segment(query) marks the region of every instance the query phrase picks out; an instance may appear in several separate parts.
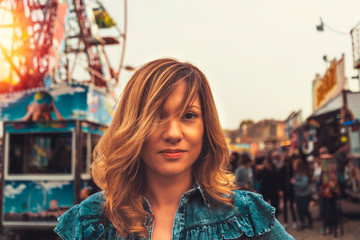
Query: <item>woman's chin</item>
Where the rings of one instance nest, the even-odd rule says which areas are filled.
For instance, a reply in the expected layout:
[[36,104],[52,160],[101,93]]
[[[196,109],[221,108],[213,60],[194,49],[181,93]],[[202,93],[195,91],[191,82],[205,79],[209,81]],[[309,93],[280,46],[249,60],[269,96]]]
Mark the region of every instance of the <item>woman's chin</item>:
[[186,178],[187,176],[191,176],[191,168],[187,168],[176,166],[163,166],[163,168],[162,169],[158,169],[157,171],[153,169],[151,169],[149,173],[154,176],[162,177],[167,178],[178,178],[176,177]]

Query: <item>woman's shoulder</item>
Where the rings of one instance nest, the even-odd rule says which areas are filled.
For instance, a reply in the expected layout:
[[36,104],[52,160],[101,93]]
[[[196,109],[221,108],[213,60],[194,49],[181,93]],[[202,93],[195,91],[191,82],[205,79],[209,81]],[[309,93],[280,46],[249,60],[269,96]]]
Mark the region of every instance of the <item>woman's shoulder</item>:
[[248,191],[237,190],[233,191],[234,195],[234,205],[238,212],[238,218],[240,222],[244,227],[243,228],[244,233],[249,237],[257,237],[262,236],[266,239],[293,239],[285,230],[282,226],[277,220],[275,216],[275,208],[262,199],[263,198],[261,194],[250,192]]
[[258,209],[260,209],[265,212],[263,213],[269,214],[270,218],[275,217],[275,208],[270,205],[265,201],[264,200],[261,194],[252,192],[251,191],[241,190],[235,190],[233,191],[234,197],[234,206],[239,210],[243,211],[245,210],[250,211]]
[[223,239],[237,239],[246,236],[249,238],[264,239],[293,239],[286,232],[279,222],[275,218],[275,209],[263,200],[260,194],[239,190],[235,191],[233,191],[234,197],[234,205],[233,207],[221,202],[211,202],[208,208],[203,207],[192,214],[187,214],[191,219],[188,220],[186,235],[186,239],[220,239],[220,234]]
[[102,206],[105,200],[102,192],[98,192],[90,196],[79,204],[75,205],[62,215],[58,219],[58,224],[54,230],[62,239],[83,239],[82,236],[84,236],[88,233],[89,234],[97,234],[102,235],[105,229],[103,223],[104,219],[103,208]]
[[91,215],[91,218],[97,218],[97,217],[101,218],[103,214],[103,203],[105,202],[105,198],[104,197],[103,192],[98,192],[96,193],[91,195],[87,198],[77,205],[73,206],[71,209],[62,216],[61,215],[60,219],[67,216],[65,214],[69,213],[70,214],[76,214],[84,220],[90,217]]
[[262,195],[253,192],[238,190],[233,191],[234,195],[234,205],[238,212],[238,216],[243,223],[243,225],[250,226],[246,228],[246,235],[251,236],[258,236],[270,231],[274,226],[276,221],[275,214],[275,208],[270,205],[264,201]]
[[103,203],[105,202],[105,198],[104,197],[103,192],[98,192],[91,195],[80,203],[79,205],[82,207],[97,206],[102,207]]

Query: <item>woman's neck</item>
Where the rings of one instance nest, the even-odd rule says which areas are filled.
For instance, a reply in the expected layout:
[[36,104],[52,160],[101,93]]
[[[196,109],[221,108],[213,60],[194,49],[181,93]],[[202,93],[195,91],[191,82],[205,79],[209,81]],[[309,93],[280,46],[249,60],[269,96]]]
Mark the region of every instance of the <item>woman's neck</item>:
[[171,177],[166,177],[155,175],[150,174],[152,173],[147,173],[146,176],[147,183],[147,187],[144,195],[149,201],[152,207],[158,207],[174,205],[178,205],[181,197],[186,191],[190,190],[193,186],[193,179],[191,174],[182,175]]

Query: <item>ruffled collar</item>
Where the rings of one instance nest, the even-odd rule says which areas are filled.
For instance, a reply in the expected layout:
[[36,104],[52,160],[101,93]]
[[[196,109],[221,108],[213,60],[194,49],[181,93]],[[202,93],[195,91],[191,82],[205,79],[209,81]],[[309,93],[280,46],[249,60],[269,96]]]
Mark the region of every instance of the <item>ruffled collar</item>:
[[[202,198],[205,205],[206,206],[209,208],[211,207],[210,203],[207,198],[205,193],[201,187],[201,185],[196,181],[195,181],[192,189],[189,190],[183,194],[182,198],[189,198],[194,195],[198,190],[200,193]],[[145,210],[149,212],[152,213],[150,204],[146,197],[142,195],[144,211]]]
[[210,208],[211,206],[206,196],[204,191],[202,189],[200,184],[198,184],[197,180],[194,185],[194,189],[198,190],[200,192],[205,205]]

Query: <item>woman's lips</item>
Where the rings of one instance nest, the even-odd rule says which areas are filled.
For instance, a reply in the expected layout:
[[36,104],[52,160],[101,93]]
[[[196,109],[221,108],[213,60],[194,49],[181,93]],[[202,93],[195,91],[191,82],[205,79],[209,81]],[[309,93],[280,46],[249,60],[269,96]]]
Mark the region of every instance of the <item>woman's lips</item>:
[[185,152],[184,150],[163,150],[165,151],[160,151],[160,154],[164,157],[168,159],[177,159],[181,157]]

